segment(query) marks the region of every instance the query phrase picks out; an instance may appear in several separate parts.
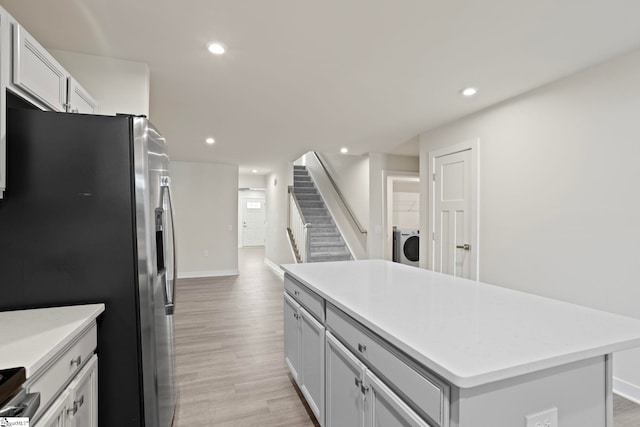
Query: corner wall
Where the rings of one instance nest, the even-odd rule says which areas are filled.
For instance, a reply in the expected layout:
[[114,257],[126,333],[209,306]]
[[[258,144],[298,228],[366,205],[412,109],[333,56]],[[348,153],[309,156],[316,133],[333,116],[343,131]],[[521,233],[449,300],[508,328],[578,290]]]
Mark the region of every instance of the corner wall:
[[[637,243],[640,239],[640,166],[640,129],[638,122],[640,115],[640,51],[636,51],[541,88],[459,121],[423,134],[420,138],[421,170],[425,175],[429,151],[479,137],[480,191],[479,198],[480,280],[486,282],[630,316],[640,319],[640,247]],[[614,355],[615,390],[621,391],[621,383],[628,385],[626,394],[640,401],[640,351],[635,350]],[[428,223],[428,180],[423,178],[421,220],[423,231]]]
[[176,236],[178,278],[238,275],[237,230],[234,230],[238,220],[238,167],[234,165],[207,163],[171,162],[170,171],[172,182]]
[[266,177],[266,223],[267,221],[265,248],[265,263],[278,272],[280,264],[291,263],[295,262],[291,252],[286,232],[288,217],[288,186],[293,185],[293,164],[289,162],[280,165]]

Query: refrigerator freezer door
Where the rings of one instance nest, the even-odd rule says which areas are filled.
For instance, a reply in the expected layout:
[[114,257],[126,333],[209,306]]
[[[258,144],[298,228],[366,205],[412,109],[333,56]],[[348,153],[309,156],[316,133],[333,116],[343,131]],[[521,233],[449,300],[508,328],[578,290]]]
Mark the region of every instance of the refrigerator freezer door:
[[172,265],[173,251],[173,229],[170,200],[167,187],[162,184],[169,173],[168,169],[169,163],[165,139],[143,118],[133,118],[135,179],[136,183],[136,224],[138,239],[139,277],[139,291],[145,422],[146,426],[168,427],[172,424],[176,401],[174,337],[173,332],[173,315],[166,312],[168,279],[173,282],[174,269]]

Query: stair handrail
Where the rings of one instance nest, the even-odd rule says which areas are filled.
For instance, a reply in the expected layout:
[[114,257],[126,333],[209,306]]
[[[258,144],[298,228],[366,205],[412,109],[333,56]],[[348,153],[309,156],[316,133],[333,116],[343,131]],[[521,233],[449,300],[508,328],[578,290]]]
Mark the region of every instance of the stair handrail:
[[367,230],[362,226],[353,212],[339,188],[322,160],[316,151],[312,151],[313,154],[318,161],[332,185],[335,191],[342,203],[345,207],[349,215],[358,229],[361,234],[367,234]]
[[289,206],[288,213],[288,228],[296,250],[300,257],[300,262],[307,262],[309,250],[309,227],[308,229],[309,223],[305,218],[292,186],[288,186],[288,202]]

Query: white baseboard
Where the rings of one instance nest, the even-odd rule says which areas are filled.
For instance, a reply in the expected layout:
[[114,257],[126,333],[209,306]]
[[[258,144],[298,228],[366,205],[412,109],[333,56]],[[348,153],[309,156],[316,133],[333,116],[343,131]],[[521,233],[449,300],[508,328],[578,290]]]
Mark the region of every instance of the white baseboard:
[[640,386],[625,381],[614,377],[613,380],[613,392],[625,398],[638,404],[640,404]]
[[182,272],[178,272],[178,279],[187,278],[196,278],[211,277],[230,276],[239,275],[239,271],[236,269],[232,270],[222,270],[204,271]]
[[284,278],[284,271],[276,264],[270,260],[266,258],[265,257],[264,261],[266,265],[270,268],[277,274],[281,277]]

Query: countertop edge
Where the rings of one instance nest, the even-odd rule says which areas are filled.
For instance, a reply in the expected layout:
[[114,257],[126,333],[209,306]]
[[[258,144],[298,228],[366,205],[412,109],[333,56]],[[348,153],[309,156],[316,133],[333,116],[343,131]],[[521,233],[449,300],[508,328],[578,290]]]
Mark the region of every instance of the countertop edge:
[[55,346],[51,347],[35,362],[30,366],[25,366],[26,377],[27,381],[42,369],[46,365],[48,361],[70,344],[73,338],[83,331],[88,328],[91,324],[99,315],[105,311],[105,305],[102,303],[98,304],[87,304],[86,307],[95,306],[94,310],[86,315],[82,320],[71,329],[63,341],[58,342]]

